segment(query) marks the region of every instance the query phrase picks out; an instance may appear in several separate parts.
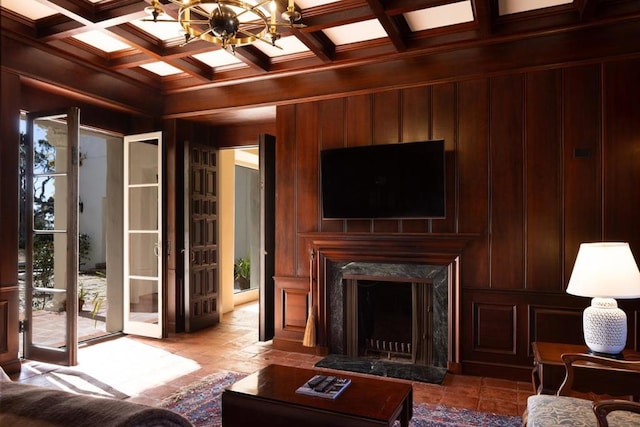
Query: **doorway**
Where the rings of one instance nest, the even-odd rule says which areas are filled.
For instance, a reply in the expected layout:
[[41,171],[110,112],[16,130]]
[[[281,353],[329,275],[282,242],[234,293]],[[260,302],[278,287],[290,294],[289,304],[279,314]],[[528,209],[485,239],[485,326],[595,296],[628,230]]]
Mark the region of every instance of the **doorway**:
[[258,332],[260,341],[267,341],[273,337],[274,301],[274,261],[273,256],[274,252],[275,160],[275,137],[261,134],[259,146],[220,150],[220,248],[221,281],[223,288],[222,313],[230,313],[237,307],[258,302],[259,328]]
[[[121,287],[122,249],[118,250],[118,237],[121,233],[121,174],[112,171],[121,171],[122,157],[122,137],[91,129],[79,127],[77,150],[77,271],[77,289],[78,303],[72,307],[76,314],[76,342],[81,343],[120,331],[122,327],[121,315],[122,297],[112,291]],[[63,133],[55,120],[35,120],[32,127],[33,139],[32,148],[27,149],[27,116],[25,112],[20,118],[21,147],[20,170],[20,198],[19,254],[18,263],[20,296],[19,319],[22,324],[30,317],[31,340],[39,345],[54,348],[65,348],[66,329],[64,325],[67,303],[64,292],[56,292],[56,276],[61,276],[56,259],[61,257],[52,249],[60,245],[39,244],[48,236],[43,230],[59,228],[54,223],[63,213],[59,205],[65,200],[55,183],[63,178],[57,173],[46,172],[52,163],[60,162]],[[27,191],[33,200],[32,215],[40,221],[35,224],[35,240],[31,231],[27,232],[28,219]],[[33,150],[33,171],[36,176],[31,186],[27,185],[27,154]],[[31,238],[33,277],[27,281],[27,243]],[[50,292],[33,292],[27,300],[26,282],[45,288],[53,288]],[[25,335],[19,334],[19,357],[25,357]],[[116,257],[109,259],[107,246]],[[60,215],[48,214],[51,209]],[[120,212],[115,212],[120,205]]]

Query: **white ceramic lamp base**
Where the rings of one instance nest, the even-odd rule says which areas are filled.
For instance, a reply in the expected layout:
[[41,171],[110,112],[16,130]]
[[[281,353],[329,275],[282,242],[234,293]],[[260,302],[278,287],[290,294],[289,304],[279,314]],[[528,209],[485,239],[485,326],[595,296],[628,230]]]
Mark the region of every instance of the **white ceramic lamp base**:
[[618,307],[615,299],[611,298],[593,298],[591,305],[584,310],[583,317],[583,326],[585,342],[588,348],[593,352],[597,354],[612,356],[619,356],[626,345],[627,333],[627,323],[626,314]]

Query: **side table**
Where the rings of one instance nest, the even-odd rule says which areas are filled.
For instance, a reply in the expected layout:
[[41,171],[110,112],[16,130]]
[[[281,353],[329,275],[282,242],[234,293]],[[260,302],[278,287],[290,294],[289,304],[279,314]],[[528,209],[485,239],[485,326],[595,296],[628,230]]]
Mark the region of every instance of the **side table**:
[[[532,342],[534,361],[534,367],[532,373],[532,381],[534,393],[539,394],[555,394],[564,380],[565,370],[561,355],[565,353],[587,353],[587,346],[579,345],[545,342]],[[637,374],[628,371],[580,368],[578,369],[589,369],[590,381],[597,380],[607,382],[607,388],[613,391],[618,395],[632,395],[635,401],[640,401],[640,387],[638,386],[640,379]],[[640,361],[640,352],[625,349],[623,353],[625,360]],[[579,390],[581,384],[574,384],[574,389]]]

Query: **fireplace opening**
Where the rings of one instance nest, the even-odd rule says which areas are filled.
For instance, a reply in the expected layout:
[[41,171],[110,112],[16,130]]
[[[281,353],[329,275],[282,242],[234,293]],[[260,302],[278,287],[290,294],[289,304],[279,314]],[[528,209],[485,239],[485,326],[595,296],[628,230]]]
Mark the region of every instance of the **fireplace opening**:
[[431,365],[432,333],[432,287],[429,279],[409,282],[400,278],[359,278],[355,276],[346,276],[346,309],[345,313],[346,329],[346,352],[348,356],[376,358],[421,365]]

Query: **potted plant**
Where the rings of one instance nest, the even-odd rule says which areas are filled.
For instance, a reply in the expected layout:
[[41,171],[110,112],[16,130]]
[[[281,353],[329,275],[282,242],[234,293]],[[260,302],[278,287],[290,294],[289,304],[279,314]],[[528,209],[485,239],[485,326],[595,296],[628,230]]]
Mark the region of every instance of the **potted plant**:
[[234,262],[234,288],[241,290],[247,290],[250,286],[250,262],[249,258],[240,258]]

